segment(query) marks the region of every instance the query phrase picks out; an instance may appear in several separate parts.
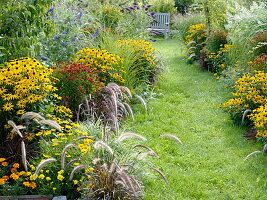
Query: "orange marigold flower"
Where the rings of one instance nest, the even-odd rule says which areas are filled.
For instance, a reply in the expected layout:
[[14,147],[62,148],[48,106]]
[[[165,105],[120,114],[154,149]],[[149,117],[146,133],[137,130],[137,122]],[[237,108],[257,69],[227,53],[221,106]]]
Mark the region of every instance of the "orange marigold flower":
[[10,172],[11,170],[11,174],[12,173],[16,172],[16,168],[11,168]]
[[2,179],[7,180],[9,179],[9,176],[6,175],[2,177]]
[[0,162],[2,162],[6,160],[5,158],[0,158]]
[[15,180],[17,180],[19,177],[17,174],[13,173],[10,175],[10,179],[11,178]]
[[2,166],[8,166],[8,162],[2,162]]
[[0,185],[6,184],[5,183],[5,179],[0,179]]
[[28,182],[23,182],[23,185],[27,187],[30,187],[30,183]]
[[14,163],[13,166],[15,168],[19,168],[19,163]]
[[36,183],[35,182],[31,182],[29,187],[31,187],[33,189],[37,187]]

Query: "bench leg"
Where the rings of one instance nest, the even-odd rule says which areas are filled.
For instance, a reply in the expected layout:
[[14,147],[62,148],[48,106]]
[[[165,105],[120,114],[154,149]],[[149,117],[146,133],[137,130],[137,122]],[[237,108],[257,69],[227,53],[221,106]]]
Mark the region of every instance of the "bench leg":
[[169,39],[169,34],[168,30],[165,30],[164,33],[164,39]]

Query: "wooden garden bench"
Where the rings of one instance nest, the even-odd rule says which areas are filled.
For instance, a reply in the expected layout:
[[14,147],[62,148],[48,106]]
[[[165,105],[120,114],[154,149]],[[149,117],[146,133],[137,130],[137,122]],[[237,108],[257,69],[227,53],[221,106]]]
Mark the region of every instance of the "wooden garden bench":
[[170,13],[155,13],[155,20],[150,27],[152,32],[160,32],[164,34],[164,38],[167,39],[169,38],[170,28]]

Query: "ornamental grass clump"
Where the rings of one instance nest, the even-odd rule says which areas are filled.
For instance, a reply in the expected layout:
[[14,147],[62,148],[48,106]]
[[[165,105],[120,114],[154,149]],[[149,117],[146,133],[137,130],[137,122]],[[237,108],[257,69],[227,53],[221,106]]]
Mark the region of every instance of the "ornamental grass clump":
[[57,80],[55,85],[58,89],[57,91],[58,95],[62,97],[62,104],[66,106],[71,109],[74,113],[78,110],[78,106],[83,100],[84,96],[95,93],[99,89],[104,85],[100,80],[99,75],[99,70],[91,68],[89,65],[78,63],[71,62],[69,63],[59,63],[59,66],[54,67],[54,71],[55,77],[59,80]]
[[114,82],[120,84],[124,83],[125,81],[123,78],[123,74],[125,73],[123,65],[123,59],[119,56],[115,54],[110,53],[106,50],[94,49],[88,48],[84,48],[76,53],[74,56],[74,62],[83,64],[89,66],[93,69],[95,69],[99,71],[98,75],[100,79],[100,81],[104,83],[106,85],[110,82]]
[[111,5],[107,5],[103,7],[99,14],[100,14],[100,23],[104,26],[102,27],[109,28],[115,28],[119,22],[120,18],[122,17],[122,13],[121,13],[119,8],[115,6]]
[[[156,54],[156,49],[154,49],[150,43],[144,40],[140,40],[128,39],[126,40],[119,40],[117,45],[118,45],[122,52],[126,51],[131,53],[130,62],[129,60],[126,66],[125,64],[125,69],[126,73],[123,74],[125,81],[126,86],[131,88],[132,89],[133,89],[141,85],[147,85],[147,84],[151,85],[155,84],[157,75],[159,74],[161,69],[160,70],[159,62],[156,57],[155,52]],[[123,52],[122,55],[126,55]]]
[[[133,120],[134,118],[133,111],[128,103],[132,97],[130,90],[124,86],[120,86],[114,83],[110,83],[98,91],[96,93],[91,99],[86,99],[80,106],[78,114],[79,118],[84,120],[86,119],[101,120],[105,126],[109,127],[116,132],[119,130],[119,122],[127,116],[131,116]],[[107,137],[106,133],[104,133]]]

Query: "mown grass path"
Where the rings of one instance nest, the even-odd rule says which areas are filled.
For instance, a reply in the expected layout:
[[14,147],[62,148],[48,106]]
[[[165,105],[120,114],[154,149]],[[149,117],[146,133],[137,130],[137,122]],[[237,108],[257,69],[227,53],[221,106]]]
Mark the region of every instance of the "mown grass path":
[[[266,165],[267,157],[262,155],[256,155],[244,161],[245,156],[255,150],[259,150],[261,146],[253,141],[245,140],[241,135],[246,131],[240,127],[234,125],[227,114],[217,106],[230,96],[229,92],[211,73],[200,71],[195,65],[188,65],[182,56],[184,47],[177,39],[159,41],[154,45],[159,51],[161,55],[166,61],[166,68],[162,78],[158,84],[163,91],[163,96],[156,100],[150,100],[148,104],[149,110],[148,114],[137,114],[135,122],[130,124],[131,131],[141,134],[147,137],[149,141],[146,144],[157,152],[160,157],[159,159],[155,159],[156,167],[164,172],[170,183],[166,185],[159,176],[152,177],[145,181],[147,189],[145,199],[157,200],[216,199],[236,200],[237,199],[246,199],[250,200],[267,199],[267,170]],[[182,140],[184,145],[179,144],[170,138],[157,138],[162,134],[173,134]]]

